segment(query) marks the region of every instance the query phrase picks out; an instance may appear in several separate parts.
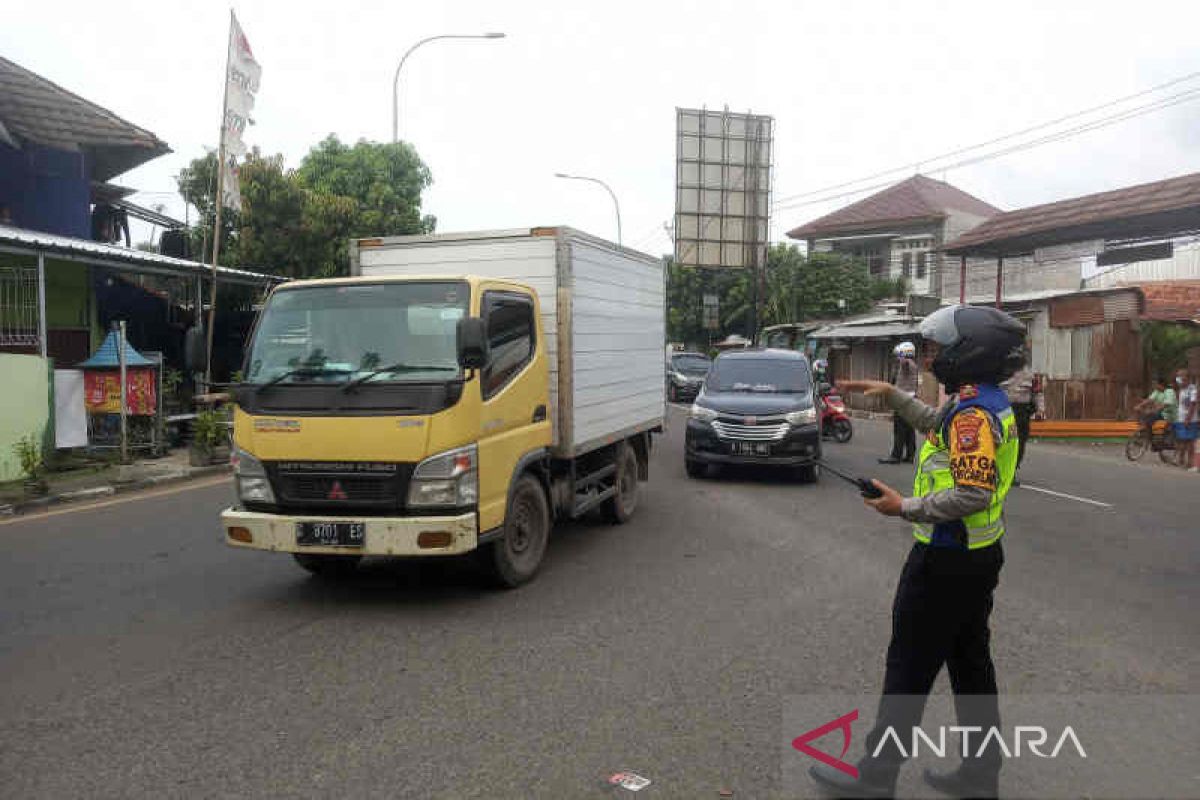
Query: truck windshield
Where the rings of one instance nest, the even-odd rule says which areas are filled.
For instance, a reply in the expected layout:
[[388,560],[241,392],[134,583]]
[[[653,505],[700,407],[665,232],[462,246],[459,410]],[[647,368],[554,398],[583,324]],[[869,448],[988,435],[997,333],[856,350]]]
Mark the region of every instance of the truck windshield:
[[728,392],[801,393],[811,389],[811,380],[806,366],[800,360],[729,358],[717,360],[709,374],[708,385],[709,391]]
[[369,379],[380,381],[444,381],[461,375],[457,360],[456,325],[466,313],[470,287],[462,282],[392,282],[369,284],[337,284],[277,290],[264,309],[249,354],[245,379],[248,383],[261,384],[282,378],[285,383],[342,383],[380,372]]

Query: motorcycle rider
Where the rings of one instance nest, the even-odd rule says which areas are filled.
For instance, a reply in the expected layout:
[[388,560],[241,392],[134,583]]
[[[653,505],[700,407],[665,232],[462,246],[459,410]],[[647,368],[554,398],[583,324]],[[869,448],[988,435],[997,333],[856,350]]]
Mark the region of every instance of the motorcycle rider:
[[[879,480],[871,481],[883,495],[864,501],[882,515],[902,517],[912,523],[915,541],[902,572],[894,600],[884,684],[875,725],[866,738],[866,754],[859,762],[857,779],[824,764],[809,770],[818,784],[842,797],[891,797],[906,754],[884,737],[891,727],[902,741],[912,741],[912,729],[919,725],[928,695],[943,664],[949,669],[959,724],[987,729],[1000,726],[996,678],[990,651],[989,619],[1003,558],[1000,540],[1005,531],[1003,505],[1015,474],[1018,445],[1014,415],[999,384],[1023,364],[1024,325],[995,308],[951,305],[932,314],[921,323],[921,334],[937,351],[931,369],[950,397],[936,410],[883,381],[843,381],[841,388],[885,397],[894,410],[928,435],[920,452],[912,497],[905,497]],[[925,771],[925,780],[938,791],[961,797],[997,797],[1001,757],[995,744],[967,755],[955,771],[942,774]]]

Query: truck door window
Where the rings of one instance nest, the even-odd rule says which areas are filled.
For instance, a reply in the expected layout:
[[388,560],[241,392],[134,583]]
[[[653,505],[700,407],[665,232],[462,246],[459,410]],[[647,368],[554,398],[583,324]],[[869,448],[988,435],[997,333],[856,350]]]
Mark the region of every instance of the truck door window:
[[531,361],[534,351],[534,334],[533,305],[529,298],[516,294],[489,292],[484,295],[485,320],[487,327],[490,353],[488,362],[482,371],[482,387],[484,399],[490,398],[499,391]]

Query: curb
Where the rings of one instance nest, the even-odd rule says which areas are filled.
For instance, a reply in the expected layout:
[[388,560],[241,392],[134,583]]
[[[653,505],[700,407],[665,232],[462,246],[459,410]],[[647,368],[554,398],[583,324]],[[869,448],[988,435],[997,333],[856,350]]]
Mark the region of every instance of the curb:
[[16,503],[0,505],[0,515],[5,517],[14,516],[60,504],[98,499],[119,494],[124,494],[187,481],[212,475],[232,472],[229,464],[218,464],[204,467],[191,468],[186,472],[165,474],[123,483],[116,483],[53,494]]

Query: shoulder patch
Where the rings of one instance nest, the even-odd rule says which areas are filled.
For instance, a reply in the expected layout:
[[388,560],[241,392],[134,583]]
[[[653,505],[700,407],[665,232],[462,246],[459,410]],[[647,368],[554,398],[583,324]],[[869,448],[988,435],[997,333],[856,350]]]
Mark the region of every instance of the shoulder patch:
[[972,414],[970,415],[961,415],[955,421],[953,428],[958,451],[962,453],[973,453],[979,450],[981,442],[985,420],[981,415]]

